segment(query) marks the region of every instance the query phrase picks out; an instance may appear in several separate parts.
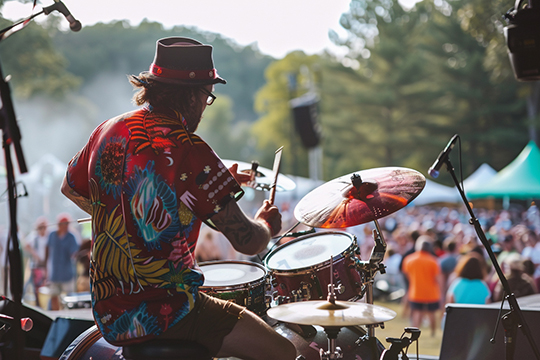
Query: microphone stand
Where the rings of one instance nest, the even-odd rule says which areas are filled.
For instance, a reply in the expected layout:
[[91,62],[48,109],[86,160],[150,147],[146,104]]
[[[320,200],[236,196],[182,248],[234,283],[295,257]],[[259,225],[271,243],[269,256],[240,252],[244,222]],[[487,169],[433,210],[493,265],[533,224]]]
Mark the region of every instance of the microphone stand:
[[475,216],[457,177],[448,156],[444,162],[449,173],[450,173],[457,188],[471,217],[469,223],[473,225],[478,236],[486,250],[498,276],[506,295],[503,301],[507,300],[511,311],[503,316],[502,321],[505,332],[508,336],[505,337],[506,355],[506,360],[514,360],[515,336],[517,332],[517,328],[520,327],[528,340],[537,360],[540,360],[540,354],[521,310],[518,304],[515,296],[510,289],[509,284],[499,265],[495,256],[478,220]]
[[19,162],[19,168],[21,173],[27,172],[20,142],[20,133],[17,125],[12,103],[9,85],[5,80],[0,66],[0,94],[2,101],[2,112],[0,118],[0,127],[2,131],[3,147],[4,151],[6,172],[10,222],[8,240],[8,253],[10,268],[10,287],[14,303],[13,316],[15,320],[11,330],[14,332],[14,358],[19,359],[23,359],[23,335],[20,322],[22,310],[22,299],[23,285],[22,262],[18,237],[17,212],[17,195],[13,165],[10,146],[14,145]]

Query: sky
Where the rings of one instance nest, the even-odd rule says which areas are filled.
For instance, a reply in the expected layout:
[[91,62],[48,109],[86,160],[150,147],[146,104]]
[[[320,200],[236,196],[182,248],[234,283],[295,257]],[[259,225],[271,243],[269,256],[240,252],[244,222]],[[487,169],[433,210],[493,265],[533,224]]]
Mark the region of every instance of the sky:
[[[166,28],[177,25],[197,27],[202,30],[218,33],[237,42],[240,46],[256,43],[262,53],[281,58],[291,51],[300,49],[309,54],[320,53],[325,48],[337,54],[344,51],[331,43],[327,33],[332,29],[342,35],[346,34],[339,24],[340,15],[348,10],[350,0],[136,0],[63,0],[65,4],[73,16],[85,26],[100,22],[108,23],[114,20],[129,20],[131,25],[136,25],[145,18],[162,23]],[[3,17],[13,20],[17,20],[30,15],[32,11],[32,3],[23,4],[16,1],[7,1],[2,9]],[[40,11],[42,7],[52,5],[54,0],[42,0],[33,13]],[[44,20],[46,15],[41,15],[34,20]]]

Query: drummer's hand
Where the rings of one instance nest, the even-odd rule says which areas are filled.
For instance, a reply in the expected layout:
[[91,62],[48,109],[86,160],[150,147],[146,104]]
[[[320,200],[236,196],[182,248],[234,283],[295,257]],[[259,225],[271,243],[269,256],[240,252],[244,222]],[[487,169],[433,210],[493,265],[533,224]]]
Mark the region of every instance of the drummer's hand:
[[252,177],[248,174],[243,172],[238,173],[238,165],[239,164],[235,163],[229,169],[230,172],[238,183],[241,185],[246,185],[250,182],[251,178]]
[[265,222],[269,226],[272,237],[279,233],[282,225],[281,220],[281,215],[277,206],[273,205],[266,199],[263,204],[256,214],[255,216],[255,220]]

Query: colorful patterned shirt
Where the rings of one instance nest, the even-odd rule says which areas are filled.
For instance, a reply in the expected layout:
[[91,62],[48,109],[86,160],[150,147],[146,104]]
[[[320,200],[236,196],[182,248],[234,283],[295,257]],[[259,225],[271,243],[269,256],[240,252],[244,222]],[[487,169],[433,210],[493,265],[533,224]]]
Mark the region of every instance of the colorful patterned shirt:
[[202,272],[197,268],[194,252],[201,223],[220,211],[228,202],[242,194],[240,186],[210,147],[198,136],[187,132],[183,126],[180,115],[170,111],[141,109],[106,121],[95,129],[86,145],[68,164],[67,183],[79,194],[91,200],[92,208],[92,248],[90,270],[93,316],[106,341],[116,345],[143,341],[161,334],[188,314],[193,307],[198,288],[204,281]]

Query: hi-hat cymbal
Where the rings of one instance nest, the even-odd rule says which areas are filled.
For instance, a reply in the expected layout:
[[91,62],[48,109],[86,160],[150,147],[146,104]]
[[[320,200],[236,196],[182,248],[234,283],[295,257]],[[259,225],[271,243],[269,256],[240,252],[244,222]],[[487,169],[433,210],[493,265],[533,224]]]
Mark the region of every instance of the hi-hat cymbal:
[[[251,187],[258,190],[270,190],[275,177],[275,175],[273,171],[264,167],[258,166],[254,184],[246,184],[242,183],[241,185]],[[276,191],[290,191],[295,189],[296,185],[294,181],[288,177],[282,174],[278,174],[276,186]],[[238,164],[238,172],[241,173],[250,174],[252,165],[249,163],[233,160],[228,160],[222,159],[223,164],[229,169],[234,163]]]
[[380,306],[364,303],[341,301],[336,301],[335,305],[325,301],[304,301],[279,305],[271,308],[267,312],[268,316],[280,321],[303,325],[311,325],[343,327],[347,326],[376,324],[391,320],[396,317],[396,313],[389,309]]
[[411,169],[396,167],[384,167],[359,171],[337,178],[318,187],[302,198],[295,208],[294,215],[299,221],[308,226],[324,228],[341,228],[353,226],[372,221],[388,215],[404,207],[420,194],[425,185],[425,177],[417,171]]

